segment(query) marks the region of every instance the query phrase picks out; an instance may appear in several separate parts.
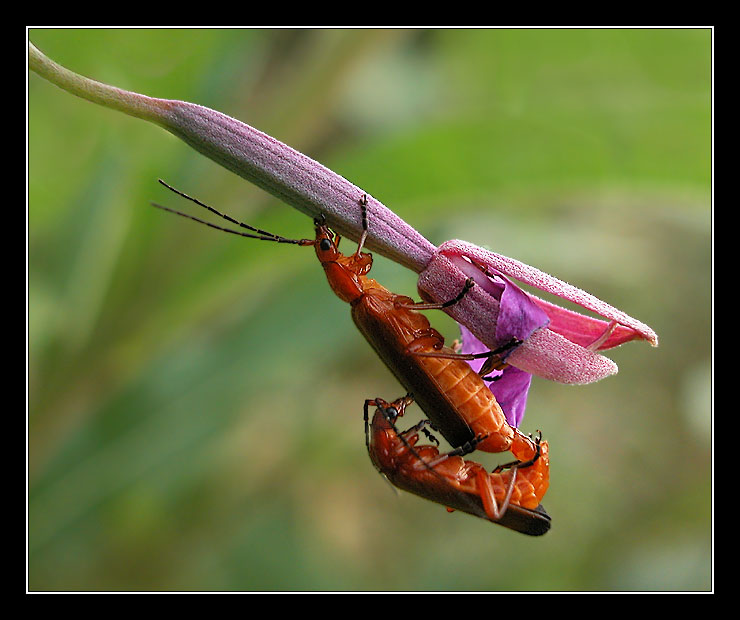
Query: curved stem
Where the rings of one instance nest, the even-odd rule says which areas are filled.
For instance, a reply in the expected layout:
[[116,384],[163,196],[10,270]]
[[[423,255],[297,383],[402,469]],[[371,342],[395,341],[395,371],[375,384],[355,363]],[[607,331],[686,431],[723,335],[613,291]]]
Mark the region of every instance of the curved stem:
[[123,112],[132,116],[160,124],[164,124],[166,112],[170,106],[166,100],[153,98],[114,87],[91,79],[73,72],[51,60],[29,41],[29,68],[57,86],[75,95],[101,105]]

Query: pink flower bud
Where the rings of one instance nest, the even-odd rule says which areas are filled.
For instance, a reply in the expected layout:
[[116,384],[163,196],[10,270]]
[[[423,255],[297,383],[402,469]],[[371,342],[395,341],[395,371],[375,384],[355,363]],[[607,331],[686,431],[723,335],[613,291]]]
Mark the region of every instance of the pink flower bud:
[[[451,291],[459,289],[468,277],[473,277],[482,286],[473,288],[463,300],[448,309],[450,315],[469,329],[472,335],[490,350],[500,347],[513,337],[524,341],[506,357],[506,362],[520,369],[547,379],[570,384],[590,383],[617,372],[616,363],[595,352],[611,348],[630,340],[643,339],[657,347],[657,335],[647,326],[589,294],[533,267],[462,241],[450,241],[442,244],[419,278],[420,293],[427,299],[434,301],[449,299]],[[575,303],[602,316],[607,320],[596,319],[558,306],[523,292],[510,281],[515,280]],[[501,302],[508,297],[495,292],[501,285],[517,291],[514,305]],[[520,300],[523,295],[529,300],[529,306]]]

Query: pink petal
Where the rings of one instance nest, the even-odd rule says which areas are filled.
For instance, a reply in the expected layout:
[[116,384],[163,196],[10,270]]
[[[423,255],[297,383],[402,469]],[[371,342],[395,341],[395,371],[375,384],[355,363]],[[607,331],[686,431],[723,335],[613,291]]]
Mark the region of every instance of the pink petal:
[[508,363],[530,373],[546,379],[566,384],[588,384],[617,373],[618,367],[612,360],[571,342],[561,335],[546,328],[534,332],[531,337],[515,350],[511,354],[507,359]]
[[[532,298],[545,310],[550,320],[549,329],[562,335],[571,341],[584,347],[597,350],[606,350],[620,345],[632,340],[643,339],[642,335],[633,329],[613,322],[609,322],[583,315],[574,311],[556,305],[532,295]],[[594,348],[594,344],[606,334],[606,339]]]
[[[518,429],[524,416],[532,375],[510,364],[502,371],[496,370],[491,372],[489,376],[495,376],[495,380],[486,382],[505,415],[507,422],[512,426]],[[471,353],[475,354],[488,351],[489,347],[480,342],[466,327],[460,325],[462,344],[461,353]],[[478,373],[486,359],[478,359],[469,361],[470,366]]]

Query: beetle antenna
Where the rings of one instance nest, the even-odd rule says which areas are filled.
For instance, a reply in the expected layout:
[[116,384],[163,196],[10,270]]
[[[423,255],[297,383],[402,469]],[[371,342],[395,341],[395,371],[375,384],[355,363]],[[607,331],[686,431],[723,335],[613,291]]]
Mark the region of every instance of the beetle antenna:
[[286,238],[239,221],[226,214],[223,213],[193,197],[190,196],[159,179],[159,183],[174,193],[188,200],[222,218],[242,228],[252,231],[258,234],[250,234],[216,225],[201,219],[156,203],[152,203],[152,206],[192,220],[218,230],[240,236],[262,240],[301,245],[313,245],[315,240],[303,239],[298,240]]

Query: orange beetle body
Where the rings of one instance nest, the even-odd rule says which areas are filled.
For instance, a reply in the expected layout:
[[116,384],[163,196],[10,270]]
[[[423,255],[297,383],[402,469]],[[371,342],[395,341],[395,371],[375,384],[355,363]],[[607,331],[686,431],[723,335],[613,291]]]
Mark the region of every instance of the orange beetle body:
[[[438,449],[431,445],[418,445],[419,433],[425,421],[402,433],[397,431],[393,420],[403,415],[407,401],[401,398],[390,405],[379,398],[365,403],[366,441],[370,457],[378,470],[396,487],[456,510],[462,511],[529,535],[538,536],[550,530],[550,518],[539,504],[549,485],[549,459],[547,442],[541,442],[530,464],[522,462],[505,471],[488,473],[483,466],[458,455],[441,455]],[[371,404],[378,407],[368,428],[368,408]]]
[[360,252],[347,256],[338,251],[338,239],[325,224],[317,221],[315,245],[317,257],[323,266],[330,285],[335,294],[350,305],[353,322],[382,360],[429,418],[434,426],[452,446],[457,447],[477,439],[476,448],[488,452],[525,451],[527,446],[534,451],[532,440],[508,424],[501,408],[485,382],[463,359],[459,359],[454,351],[444,346],[444,338],[415,307],[429,308],[435,304],[416,304],[411,298],[393,293],[366,275],[372,266],[372,255]]

